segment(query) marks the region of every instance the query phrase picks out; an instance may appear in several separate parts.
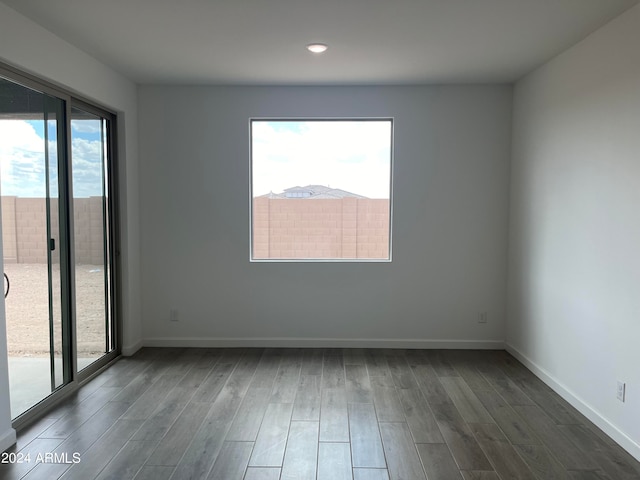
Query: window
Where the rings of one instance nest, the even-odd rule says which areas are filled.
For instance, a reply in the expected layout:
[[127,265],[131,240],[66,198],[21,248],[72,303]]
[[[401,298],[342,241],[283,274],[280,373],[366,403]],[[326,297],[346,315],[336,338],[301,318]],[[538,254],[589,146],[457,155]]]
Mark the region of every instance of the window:
[[251,260],[256,261],[306,261],[310,260],[387,261],[391,260],[392,124],[392,119],[324,119],[320,120],[252,119],[251,124]]

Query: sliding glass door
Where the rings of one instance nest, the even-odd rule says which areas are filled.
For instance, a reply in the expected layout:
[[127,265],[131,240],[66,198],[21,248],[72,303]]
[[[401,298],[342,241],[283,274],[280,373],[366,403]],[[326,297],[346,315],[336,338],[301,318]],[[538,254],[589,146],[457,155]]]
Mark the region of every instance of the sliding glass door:
[[117,354],[115,283],[113,201],[113,115],[74,99],[64,93],[19,76],[4,76],[0,69],[0,204],[2,215],[2,248],[5,279],[5,303],[12,417],[19,418],[37,405],[46,403],[53,394],[79,379],[86,377]]
[[77,367],[81,370],[115,349],[115,340],[112,323],[113,273],[110,255],[111,248],[109,194],[109,161],[111,154],[109,133],[111,129],[111,120],[87,106],[73,105],[71,111],[71,145],[75,259]]
[[59,197],[65,190],[65,101],[0,77],[0,89],[2,101],[0,108],[0,166],[4,272],[5,276],[6,308],[12,413],[15,418],[71,380],[68,319],[69,319],[68,287],[69,273],[65,263],[67,245],[65,204]]

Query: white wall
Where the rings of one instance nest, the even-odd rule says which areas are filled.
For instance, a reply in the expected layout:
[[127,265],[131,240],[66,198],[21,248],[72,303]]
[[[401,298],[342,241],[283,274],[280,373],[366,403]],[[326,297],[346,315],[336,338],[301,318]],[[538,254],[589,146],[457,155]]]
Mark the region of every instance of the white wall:
[[[120,139],[119,161],[121,165],[120,177],[123,216],[122,221],[122,243],[124,327],[124,351],[131,353],[139,348],[141,334],[139,288],[139,242],[137,144],[137,88],[134,84],[80,50],[57,37],[0,2],[0,61],[47,80],[75,93],[118,112],[120,122],[118,132]],[[9,403],[6,350],[0,349],[0,419],[0,451],[8,445],[1,444],[7,422],[5,404]],[[5,342],[4,307],[0,311],[0,345]]]
[[[147,345],[350,345],[502,347],[504,338],[508,175],[511,110],[511,86],[431,87],[143,87],[139,89],[142,270],[143,334]],[[253,116],[349,117],[392,116],[395,120],[393,263],[249,263],[249,118]],[[476,315],[482,310],[489,312],[489,324],[479,326]],[[169,322],[171,308],[179,310],[180,323]]]
[[[517,83],[514,100],[514,128],[511,185],[508,332],[507,338],[510,348],[640,460],[640,47],[640,7],[635,7]],[[627,400],[624,404],[615,399],[617,379],[627,382]]]

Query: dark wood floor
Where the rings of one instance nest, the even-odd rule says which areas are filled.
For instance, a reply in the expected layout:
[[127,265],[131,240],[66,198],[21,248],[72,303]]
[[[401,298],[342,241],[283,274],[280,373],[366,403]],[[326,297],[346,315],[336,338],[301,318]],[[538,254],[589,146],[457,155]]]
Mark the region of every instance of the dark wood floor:
[[[133,357],[120,360],[50,414],[19,434],[17,446],[11,451],[30,456],[31,462],[0,466],[0,479],[124,479],[319,480],[455,479],[459,480],[524,479],[640,479],[640,464],[508,354],[502,351],[374,350],[351,349],[144,349]],[[73,464],[74,454],[79,454],[80,463]]]

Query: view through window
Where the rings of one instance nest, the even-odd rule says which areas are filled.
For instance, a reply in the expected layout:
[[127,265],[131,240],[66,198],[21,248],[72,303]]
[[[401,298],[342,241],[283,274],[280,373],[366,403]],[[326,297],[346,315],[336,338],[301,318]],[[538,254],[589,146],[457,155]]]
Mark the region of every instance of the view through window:
[[391,224],[392,119],[307,120],[255,119],[251,121],[252,260],[391,260],[390,228]]

